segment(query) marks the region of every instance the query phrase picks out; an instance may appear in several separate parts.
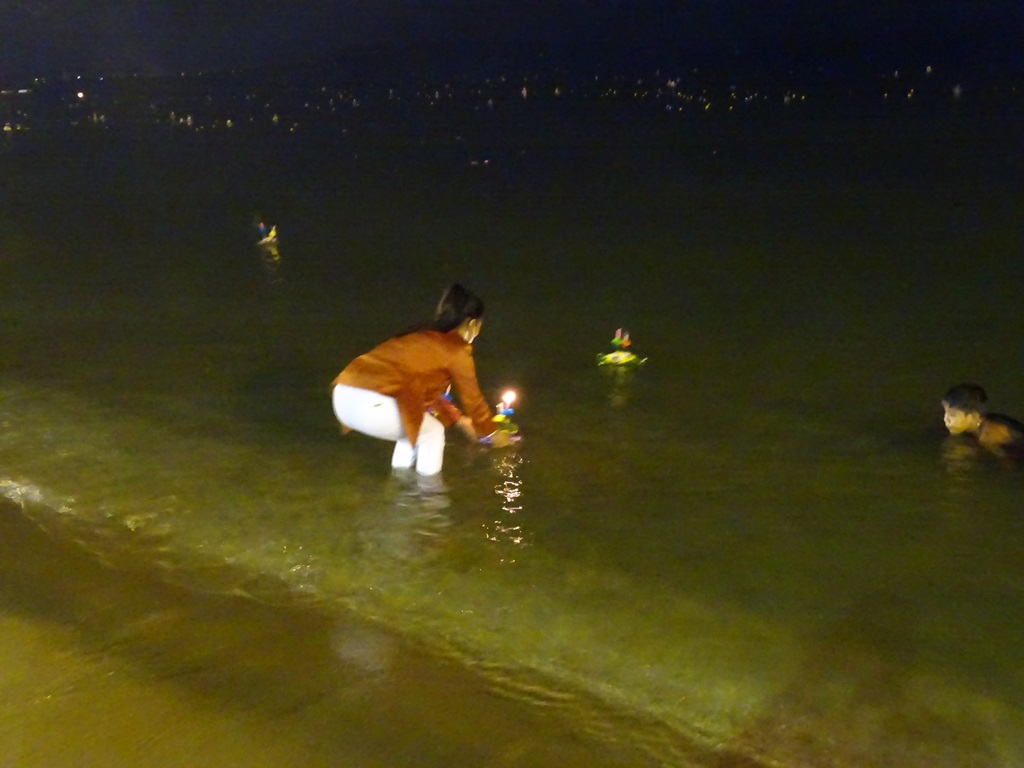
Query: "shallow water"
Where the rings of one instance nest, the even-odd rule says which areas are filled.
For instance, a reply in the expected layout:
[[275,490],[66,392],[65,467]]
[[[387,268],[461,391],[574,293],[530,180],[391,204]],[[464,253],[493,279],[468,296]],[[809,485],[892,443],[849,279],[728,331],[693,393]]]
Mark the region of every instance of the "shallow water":
[[[661,763],[914,766],[1015,765],[1024,753],[1020,559],[1024,544],[1019,471],[943,437],[937,400],[955,380],[982,380],[999,411],[1023,407],[1020,292],[1021,150],[1010,122],[992,118],[698,120],[554,111],[362,119],[344,133],[208,135],[106,132],[8,142],[0,157],[5,178],[0,260],[5,363],[0,386],[2,492],[24,515],[100,562],[196,592],[368,621],[444,665],[479,673],[513,710],[528,746],[532,712],[557,704],[559,728],[643,750]],[[469,284],[489,305],[475,357],[485,393],[518,387],[524,442],[514,450],[484,453],[451,437],[444,472],[448,493],[427,495],[388,473],[389,445],[336,432],[326,387],[348,359],[426,314],[450,279]],[[627,327],[648,364],[631,374],[613,377],[594,364],[619,326]],[[447,727],[468,728],[480,703],[455,672]],[[124,597],[100,593],[94,611],[109,606],[99,645],[115,645]],[[254,247],[253,216],[276,222],[282,238],[276,255]],[[259,701],[277,684],[256,676],[228,698]],[[417,709],[416,693],[398,687],[380,705]],[[46,597],[27,595],[20,616],[44,621]],[[355,764],[388,763],[388,752],[348,748]],[[335,651],[376,663],[360,636]],[[451,754],[427,754],[417,765],[451,765]],[[572,737],[537,733],[540,743],[565,745]],[[397,740],[413,751],[423,735],[410,731]]]

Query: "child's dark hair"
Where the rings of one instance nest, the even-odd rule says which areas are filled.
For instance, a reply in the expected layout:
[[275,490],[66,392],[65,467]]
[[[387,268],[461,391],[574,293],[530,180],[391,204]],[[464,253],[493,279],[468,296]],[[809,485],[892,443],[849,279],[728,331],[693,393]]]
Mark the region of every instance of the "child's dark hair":
[[459,327],[465,320],[481,318],[484,312],[484,302],[458,283],[453,283],[447,288],[439,301],[431,328],[438,331],[447,332]]
[[979,385],[972,383],[961,383],[949,389],[944,396],[942,401],[945,406],[967,413],[982,413],[986,412],[987,395],[984,389]]

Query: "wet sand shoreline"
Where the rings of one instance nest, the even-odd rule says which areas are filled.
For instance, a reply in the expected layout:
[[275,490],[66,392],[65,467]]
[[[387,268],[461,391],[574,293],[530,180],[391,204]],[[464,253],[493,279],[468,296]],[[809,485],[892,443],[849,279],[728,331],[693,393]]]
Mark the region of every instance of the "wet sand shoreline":
[[[0,689],[0,753],[6,755],[5,766],[118,765],[184,766],[197,764],[393,766],[423,764],[527,766],[629,766],[650,764],[652,742],[679,756],[680,765],[723,764],[695,744],[679,744],[656,725],[630,722],[617,737],[589,732],[593,727],[559,711],[558,700],[517,700],[513,687],[504,695],[474,670],[455,661],[437,657],[390,632],[306,603],[267,605],[243,596],[206,593],[164,582],[141,568],[106,567],[74,543],[50,536],[12,505],[0,505],[0,658],[6,671]],[[757,765],[735,755],[729,765]],[[647,730],[647,745],[633,741]]]

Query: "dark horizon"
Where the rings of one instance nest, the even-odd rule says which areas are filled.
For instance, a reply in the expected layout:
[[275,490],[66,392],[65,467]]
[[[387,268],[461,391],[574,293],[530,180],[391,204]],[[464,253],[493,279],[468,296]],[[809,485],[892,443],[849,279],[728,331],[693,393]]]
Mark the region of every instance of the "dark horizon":
[[1024,57],[1017,51],[990,51],[988,56],[973,54],[970,48],[948,48],[942,56],[910,51],[902,55],[876,47],[870,54],[847,48],[825,46],[798,50],[789,55],[768,55],[750,49],[725,56],[685,49],[638,50],[625,47],[616,48],[585,43],[556,46],[540,43],[497,45],[467,42],[455,47],[433,43],[398,45],[388,44],[356,46],[332,55],[300,57],[287,61],[142,73],[131,69],[45,71],[19,77],[0,77],[0,88],[22,87],[38,77],[45,80],[134,77],[163,78],[184,75],[244,74],[255,78],[314,72],[348,73],[353,79],[374,82],[466,80],[507,76],[563,75],[570,79],[625,77],[649,78],[655,74],[711,83],[810,85],[814,86],[843,85],[898,76],[920,77],[927,73],[944,82],[1001,83],[1024,77]]
[[284,8],[269,2],[244,3],[224,0],[196,10],[182,10],[164,2],[141,3],[134,0],[101,0],[85,11],[66,0],[18,0],[0,10],[0,21],[8,41],[0,55],[0,83],[7,85],[36,76],[140,74],[155,75],[212,70],[283,68],[321,63],[348,57],[393,58],[393,65],[454,73],[484,65],[494,67],[533,64],[574,69],[631,70],[707,68],[731,77],[758,71],[776,74],[819,72],[821,76],[841,78],[892,69],[931,66],[952,76],[996,76],[1024,74],[1024,6],[1010,0],[976,2],[900,0],[874,5],[845,1],[829,4],[787,0],[770,11],[727,0],[611,2],[596,6],[582,1],[495,3],[469,14],[454,0],[436,2],[428,8],[418,3],[320,2],[297,0]]

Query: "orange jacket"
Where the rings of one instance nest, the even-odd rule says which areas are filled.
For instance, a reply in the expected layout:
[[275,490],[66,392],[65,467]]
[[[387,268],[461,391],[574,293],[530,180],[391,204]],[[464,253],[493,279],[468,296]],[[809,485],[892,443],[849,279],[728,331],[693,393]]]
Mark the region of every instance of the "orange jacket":
[[481,393],[477,382],[471,346],[455,330],[445,333],[432,330],[421,330],[392,338],[353,360],[333,381],[332,387],[341,384],[373,391],[396,398],[406,437],[415,445],[424,414],[429,409],[447,426],[454,424],[462,414],[442,397],[448,386],[454,384],[463,407],[471,418],[478,437],[486,436],[495,430],[491,411]]

